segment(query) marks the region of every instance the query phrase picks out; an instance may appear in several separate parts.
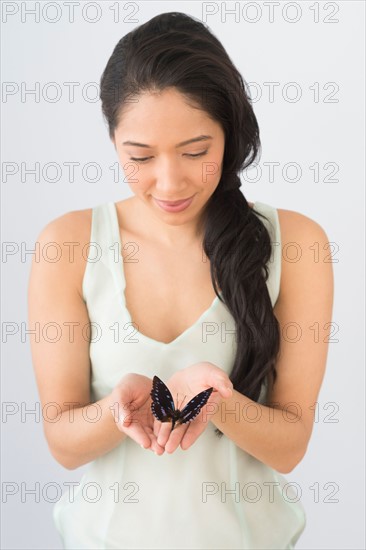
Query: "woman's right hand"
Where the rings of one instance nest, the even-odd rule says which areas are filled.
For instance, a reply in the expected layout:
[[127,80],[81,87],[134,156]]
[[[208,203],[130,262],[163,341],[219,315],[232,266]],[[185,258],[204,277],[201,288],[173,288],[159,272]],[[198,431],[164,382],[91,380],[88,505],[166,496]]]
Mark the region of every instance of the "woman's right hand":
[[113,390],[112,395],[113,406],[111,410],[116,422],[118,429],[123,432],[137,443],[146,449],[149,449],[159,455],[164,454],[164,448],[157,443],[157,439],[154,433],[154,417],[151,410],[151,398],[150,394],[152,386],[152,380],[145,376],[134,373],[129,373],[123,377]]

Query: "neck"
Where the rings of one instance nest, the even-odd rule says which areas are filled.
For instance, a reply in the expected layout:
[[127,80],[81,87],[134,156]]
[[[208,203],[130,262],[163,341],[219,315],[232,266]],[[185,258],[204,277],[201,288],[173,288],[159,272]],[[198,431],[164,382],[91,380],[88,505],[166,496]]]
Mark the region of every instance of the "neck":
[[[173,222],[169,223],[165,222],[152,212],[149,206],[139,201],[135,203],[136,209],[136,220],[141,220],[143,224],[142,229],[145,234],[153,241],[167,248],[183,248],[202,241],[203,236],[201,224],[201,217],[197,217],[184,223]],[[174,219],[175,214],[171,214],[171,219]]]

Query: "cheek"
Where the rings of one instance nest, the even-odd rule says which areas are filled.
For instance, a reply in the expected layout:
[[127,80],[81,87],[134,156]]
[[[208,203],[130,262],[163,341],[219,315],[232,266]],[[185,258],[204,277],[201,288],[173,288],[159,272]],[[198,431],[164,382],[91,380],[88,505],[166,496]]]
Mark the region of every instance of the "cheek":
[[209,188],[215,187],[219,183],[221,175],[221,161],[218,157],[214,157],[208,161],[203,161],[200,168],[202,173],[200,175],[202,183]]
[[128,158],[122,157],[120,160],[121,171],[119,179],[123,183],[127,183],[131,189],[137,191],[144,187],[143,186],[147,184],[149,178],[148,174],[149,174],[148,170],[137,163],[132,161]]

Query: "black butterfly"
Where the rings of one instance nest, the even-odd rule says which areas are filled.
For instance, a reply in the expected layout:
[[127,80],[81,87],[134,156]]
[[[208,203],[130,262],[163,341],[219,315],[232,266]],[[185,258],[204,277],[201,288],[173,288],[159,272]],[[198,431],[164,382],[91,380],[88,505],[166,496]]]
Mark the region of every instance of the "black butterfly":
[[156,376],[154,376],[152,389],[150,394],[152,399],[151,408],[153,414],[155,418],[162,422],[172,421],[172,425],[171,432],[178,424],[184,424],[191,421],[199,414],[201,409],[207,402],[213,390],[212,387],[199,393],[189,401],[182,411],[175,409],[173,398],[171,393],[166,385]]

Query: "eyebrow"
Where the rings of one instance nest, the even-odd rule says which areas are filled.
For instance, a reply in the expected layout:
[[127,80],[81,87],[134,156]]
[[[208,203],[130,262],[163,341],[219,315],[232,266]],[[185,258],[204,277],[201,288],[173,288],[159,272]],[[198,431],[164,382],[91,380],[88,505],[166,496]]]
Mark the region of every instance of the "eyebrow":
[[[213,137],[209,135],[201,135],[184,141],[177,144],[176,147],[177,148],[187,145],[191,143],[205,141],[213,139]],[[123,142],[122,145],[130,145],[138,147],[149,148],[154,148],[157,146],[152,146],[150,145],[137,142],[128,140]]]

